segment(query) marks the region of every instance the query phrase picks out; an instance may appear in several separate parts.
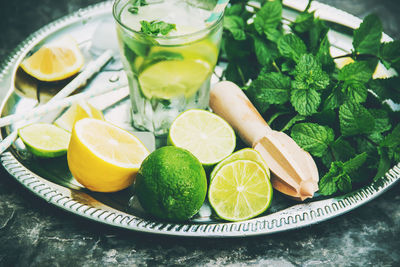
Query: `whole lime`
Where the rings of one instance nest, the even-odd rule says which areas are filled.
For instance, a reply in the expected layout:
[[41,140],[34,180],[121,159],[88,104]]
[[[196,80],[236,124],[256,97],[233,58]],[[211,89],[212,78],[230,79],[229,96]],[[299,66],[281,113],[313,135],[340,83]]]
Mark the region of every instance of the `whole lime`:
[[198,159],[185,149],[171,146],[167,146],[158,149],[153,152],[143,161],[136,178],[135,188],[138,199],[143,209],[155,217],[166,220],[175,221],[182,221],[190,218],[197,213],[205,200],[207,189],[207,181],[204,169]]

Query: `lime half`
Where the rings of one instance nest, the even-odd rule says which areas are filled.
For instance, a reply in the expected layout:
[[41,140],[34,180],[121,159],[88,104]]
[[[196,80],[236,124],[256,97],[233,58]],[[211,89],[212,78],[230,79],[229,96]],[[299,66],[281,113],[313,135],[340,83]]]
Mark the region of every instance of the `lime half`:
[[206,61],[199,59],[186,59],[182,60],[167,60],[156,63],[144,69],[142,73],[138,77],[142,92],[145,97],[149,99],[153,98],[166,99],[170,99],[182,96],[189,98],[198,91],[201,86],[206,80],[211,73],[212,69],[211,65]]
[[264,160],[259,153],[255,150],[251,148],[244,148],[234,153],[216,165],[211,173],[210,178],[210,179],[214,179],[213,178],[220,168],[230,162],[241,159],[244,160],[252,160],[258,163],[263,167],[266,172],[268,176],[269,179],[270,175],[270,171],[269,168]]
[[252,218],[264,212],[269,206],[272,200],[273,190],[267,174],[263,167],[255,161],[245,160],[236,160],[221,167],[215,175],[210,184],[208,196],[210,204],[220,218],[231,221],[240,221]]
[[35,123],[21,128],[18,132],[19,136],[22,140],[28,149],[35,155],[40,157],[51,158],[60,156],[66,154],[70,139],[70,133],[54,125],[45,123]]
[[236,139],[234,131],[228,123],[216,114],[203,110],[195,109],[191,109],[180,114],[171,125],[169,133],[168,142],[175,146],[187,149],[195,156],[196,156],[203,165],[212,165],[219,162],[228,156],[234,151],[236,143]]

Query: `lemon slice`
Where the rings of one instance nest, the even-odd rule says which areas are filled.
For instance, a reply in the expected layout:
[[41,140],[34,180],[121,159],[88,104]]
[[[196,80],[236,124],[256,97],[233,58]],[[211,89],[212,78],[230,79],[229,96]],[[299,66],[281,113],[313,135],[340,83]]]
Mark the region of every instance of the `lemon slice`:
[[70,138],[70,134],[64,130],[57,127],[51,124],[43,123],[35,123],[21,128],[18,132],[19,136],[26,146],[29,151],[33,154],[39,157],[50,158],[61,156],[66,154]]
[[77,73],[84,66],[84,58],[75,40],[71,36],[66,36],[51,43],[44,45],[30,57],[22,61],[21,65],[22,69],[30,75],[42,81],[55,81],[67,78]]
[[88,118],[89,117],[97,119],[104,120],[104,117],[102,112],[94,107],[88,103],[84,101],[81,101],[81,102],[74,104],[55,121],[54,124],[59,127],[64,129],[69,132],[72,132],[73,125],[78,121],[84,118]]
[[156,63],[144,69],[144,70],[139,76],[139,81],[143,95],[147,98],[170,99],[182,96],[189,98],[198,91],[201,86],[211,74],[211,65],[206,61],[199,59],[186,59],[182,60],[167,60]]
[[85,118],[76,122],[73,129],[67,155],[68,165],[71,172],[77,181],[92,191],[105,192],[112,192],[121,190],[131,185],[135,179],[137,173],[142,162],[147,156],[149,152],[139,139],[130,133],[110,123],[104,121],[91,118]]
[[217,163],[232,153],[236,145],[236,139],[234,131],[228,123],[216,114],[203,110],[195,109],[191,109],[180,114],[171,125],[169,133],[168,142],[175,146],[187,149],[195,156],[196,156],[203,165],[212,165]]
[[240,221],[252,218],[264,212],[269,206],[272,200],[273,190],[267,174],[263,167],[255,161],[245,160],[236,160],[225,165],[220,168],[210,183],[208,197],[210,204],[220,218],[231,221]]
[[221,167],[233,161],[241,159],[244,160],[251,160],[256,162],[262,166],[266,172],[269,179],[270,177],[270,171],[265,161],[261,156],[260,153],[255,150],[251,148],[244,148],[232,154],[216,165],[210,175],[210,179],[213,179],[215,175]]

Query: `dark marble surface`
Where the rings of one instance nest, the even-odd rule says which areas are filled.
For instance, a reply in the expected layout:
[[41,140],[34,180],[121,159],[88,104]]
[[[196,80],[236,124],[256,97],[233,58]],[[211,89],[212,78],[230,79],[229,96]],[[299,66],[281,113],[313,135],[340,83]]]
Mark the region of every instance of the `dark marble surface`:
[[[39,266],[158,265],[199,265],[212,266],[227,265],[240,266],[245,265],[270,266],[400,266],[400,183],[375,200],[340,217],[298,230],[271,235],[247,238],[202,240],[196,239],[163,237],[126,231],[99,224],[70,214],[50,205],[27,191],[2,169],[0,169],[0,266]],[[31,33],[48,23],[80,8],[100,1],[80,0],[38,0],[34,1],[20,0],[9,1],[3,0],[0,3],[0,61],[4,60],[13,49]],[[362,18],[370,12],[378,13],[383,20],[385,32],[400,39],[400,3],[396,0],[325,0],[321,1],[345,10]]]

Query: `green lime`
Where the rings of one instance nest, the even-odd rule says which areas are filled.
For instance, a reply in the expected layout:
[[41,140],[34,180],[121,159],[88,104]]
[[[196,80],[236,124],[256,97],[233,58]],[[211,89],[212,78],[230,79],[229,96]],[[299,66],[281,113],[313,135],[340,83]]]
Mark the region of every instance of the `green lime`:
[[246,160],[237,160],[226,164],[219,169],[210,183],[208,197],[210,204],[220,218],[231,221],[240,221],[252,218],[264,212],[269,206],[272,200],[273,190],[267,174],[265,170],[261,165],[254,161]]
[[168,142],[175,146],[184,148],[190,151],[193,155],[197,157],[203,165],[208,166],[216,164],[228,156],[234,151],[236,143],[236,139],[234,131],[230,125],[223,119],[217,115],[208,111],[196,109],[190,109],[180,114],[174,121],[171,126],[169,131]]
[[19,129],[18,133],[20,137],[28,149],[35,155],[39,157],[51,158],[61,156],[66,154],[68,147],[70,139],[70,133],[54,125],[46,123],[35,123]]
[[200,59],[184,59],[182,60],[167,60],[158,62],[144,69],[142,73],[140,73],[138,78],[143,95],[149,99],[153,98],[170,99],[182,96],[188,98],[198,91],[201,86],[211,74],[212,68],[208,62]]
[[259,153],[255,150],[251,148],[244,148],[232,154],[216,165],[210,175],[210,179],[214,179],[213,178],[220,168],[228,163],[232,162],[232,161],[241,159],[244,160],[252,160],[260,164],[265,170],[268,176],[269,179],[270,175],[270,171],[269,168],[264,160]]
[[184,149],[171,146],[167,146],[158,149],[153,152],[143,161],[136,178],[135,188],[138,199],[143,209],[158,218],[174,221],[182,221],[190,218],[197,213],[205,200],[207,189],[207,181],[204,169],[199,161],[188,151]]

